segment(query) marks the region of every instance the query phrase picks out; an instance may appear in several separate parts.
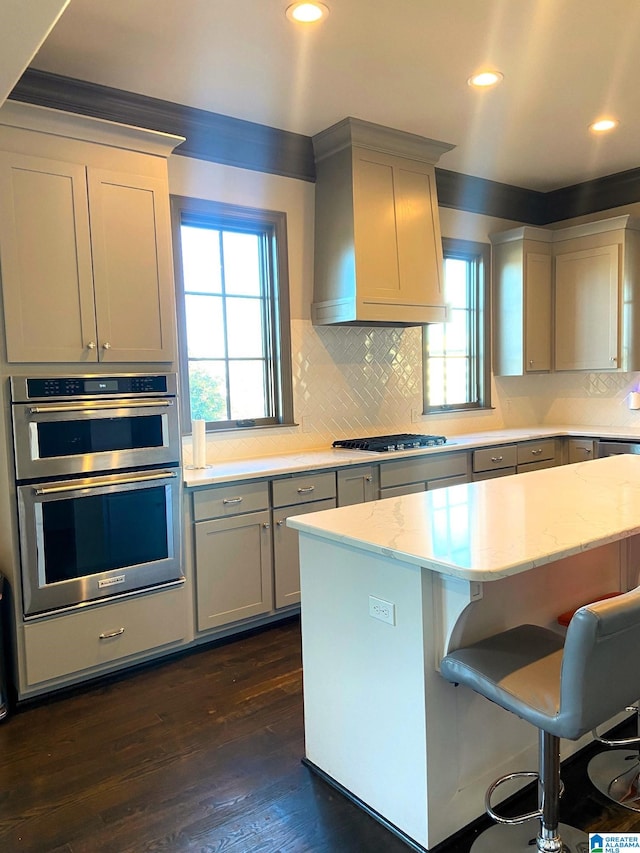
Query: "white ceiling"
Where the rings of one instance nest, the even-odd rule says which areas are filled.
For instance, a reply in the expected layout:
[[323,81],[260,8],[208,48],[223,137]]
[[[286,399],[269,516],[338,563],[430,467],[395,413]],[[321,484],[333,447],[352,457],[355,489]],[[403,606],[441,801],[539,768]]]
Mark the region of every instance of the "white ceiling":
[[[72,0],[33,61],[31,67],[310,135],[349,115],[457,145],[438,163],[442,168],[544,191],[640,166],[640,0],[326,0],[331,15],[319,26],[303,29],[285,19],[286,0]],[[487,64],[499,68],[506,77],[494,91],[476,92],[465,83],[470,73]],[[606,112],[620,118],[619,130],[597,139],[586,130],[590,122]]]

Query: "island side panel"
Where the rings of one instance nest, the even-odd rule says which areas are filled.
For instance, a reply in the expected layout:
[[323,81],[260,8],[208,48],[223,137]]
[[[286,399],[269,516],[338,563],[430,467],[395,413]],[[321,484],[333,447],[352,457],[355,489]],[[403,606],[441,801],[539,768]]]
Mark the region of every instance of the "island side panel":
[[[423,585],[430,582],[430,572],[301,533],[300,538],[302,608],[302,629],[306,756],[315,765],[420,844],[427,847],[425,682]],[[369,616],[369,595],[394,605],[394,626]]]

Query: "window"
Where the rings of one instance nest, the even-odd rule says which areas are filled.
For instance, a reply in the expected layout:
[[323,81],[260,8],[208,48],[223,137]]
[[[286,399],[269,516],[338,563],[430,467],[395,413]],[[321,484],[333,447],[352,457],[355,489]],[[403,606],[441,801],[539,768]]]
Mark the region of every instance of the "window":
[[490,374],[488,317],[489,279],[489,245],[459,240],[443,239],[445,273],[445,301],[450,306],[449,322],[426,325],[423,335],[425,412],[486,408],[490,407]]
[[191,419],[204,419],[208,429],[227,429],[293,423],[287,263],[286,217],[284,213],[244,208],[196,199],[172,197],[172,205],[177,291],[184,428],[189,432]]

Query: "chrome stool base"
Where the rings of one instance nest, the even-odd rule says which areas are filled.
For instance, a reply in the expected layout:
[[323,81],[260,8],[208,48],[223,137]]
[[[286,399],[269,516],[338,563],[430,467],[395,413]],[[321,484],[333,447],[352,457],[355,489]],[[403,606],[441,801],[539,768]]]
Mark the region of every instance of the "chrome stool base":
[[[539,825],[538,821],[533,820],[516,826],[500,825],[495,825],[480,834],[472,846],[470,853],[536,853],[537,848],[536,841]],[[588,853],[588,836],[583,832],[571,826],[564,824],[560,824],[558,830],[562,843],[562,853]]]
[[603,795],[629,810],[640,812],[640,756],[638,752],[618,749],[601,752],[592,758],[588,765],[587,771],[591,782]]

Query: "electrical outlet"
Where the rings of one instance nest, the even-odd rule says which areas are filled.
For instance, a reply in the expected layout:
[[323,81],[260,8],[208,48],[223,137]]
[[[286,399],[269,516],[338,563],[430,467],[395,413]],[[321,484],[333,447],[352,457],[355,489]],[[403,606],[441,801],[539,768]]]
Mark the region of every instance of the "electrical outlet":
[[374,618],[391,625],[395,625],[395,604],[371,595],[369,595],[369,615]]

